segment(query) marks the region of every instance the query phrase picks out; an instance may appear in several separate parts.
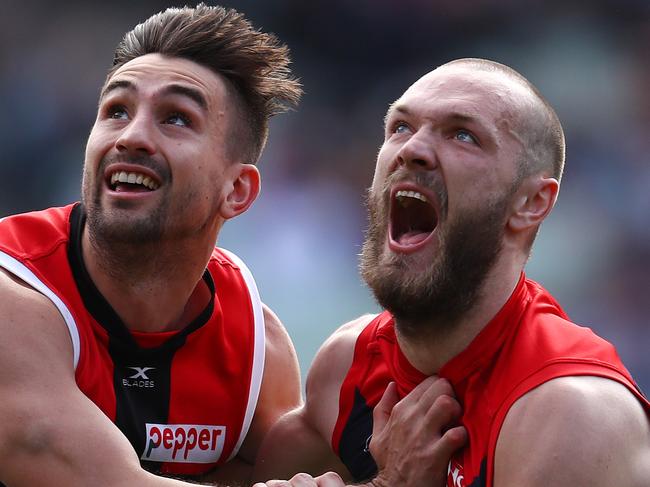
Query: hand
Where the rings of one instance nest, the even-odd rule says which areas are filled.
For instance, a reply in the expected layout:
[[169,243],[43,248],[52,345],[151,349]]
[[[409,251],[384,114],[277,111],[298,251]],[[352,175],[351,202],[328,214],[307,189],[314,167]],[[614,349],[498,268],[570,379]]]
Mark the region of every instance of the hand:
[[395,384],[391,382],[373,413],[373,435],[369,446],[370,451],[378,466],[379,472],[371,484],[377,487],[445,485],[449,460],[454,452],[463,446],[467,440],[467,434],[463,426],[458,426],[447,429],[462,415],[461,407],[455,399],[453,390],[448,381],[433,376],[428,378],[420,384],[408,395],[399,402]]
[[252,486],[255,487],[345,487],[345,484],[342,480],[339,475],[333,472],[329,472],[315,478],[310,475],[305,473],[299,473],[287,481],[281,480],[271,480],[264,483],[257,483]]

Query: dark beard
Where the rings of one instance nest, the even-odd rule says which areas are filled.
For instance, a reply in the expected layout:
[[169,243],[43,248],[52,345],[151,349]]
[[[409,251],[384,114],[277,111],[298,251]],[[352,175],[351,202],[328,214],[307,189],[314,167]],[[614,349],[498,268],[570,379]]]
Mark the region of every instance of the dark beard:
[[[391,255],[389,260],[382,257],[389,226],[387,204],[368,195],[369,226],[361,255],[361,273],[380,306],[392,313],[404,335],[419,336],[425,330],[443,330],[451,328],[471,309],[478,299],[486,276],[498,258],[502,245],[506,208],[512,192],[471,212],[467,212],[449,224],[445,232],[439,234],[440,242],[439,251],[431,264],[417,272],[409,255]],[[441,220],[446,216],[443,211]]]
[[[125,244],[129,245],[148,244],[160,241],[164,234],[165,222],[169,212],[169,202],[168,198],[162,198],[163,203],[147,216],[139,219],[129,218],[128,220],[123,218],[113,221],[106,213],[112,210],[101,207],[101,187],[104,183],[103,178],[98,176],[93,193],[89,194],[88,188],[84,188],[82,201],[85,208],[87,220],[87,226],[92,240],[100,246]],[[163,183],[170,180],[169,169],[164,165],[147,156],[136,157],[121,155],[102,159],[97,174],[103,175],[106,167],[115,160],[128,162],[152,169],[159,175]],[[117,206],[116,210],[128,209],[128,203],[123,203]]]

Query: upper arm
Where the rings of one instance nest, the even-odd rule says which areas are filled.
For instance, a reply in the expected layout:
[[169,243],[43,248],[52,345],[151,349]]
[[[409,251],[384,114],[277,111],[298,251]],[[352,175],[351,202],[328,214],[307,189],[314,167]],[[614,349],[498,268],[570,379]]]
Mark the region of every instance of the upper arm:
[[359,335],[373,316],[365,315],[342,326],[338,329],[326,340],[317,353],[308,373],[306,384],[306,415],[308,420],[330,445],[335,424],[338,418],[340,389],[352,363],[356,341]]
[[0,480],[12,487],[46,485],[126,485],[135,481],[148,486],[152,476],[141,470],[136,454],[126,439],[110,421],[76,386],[72,364],[72,344],[64,321],[52,303],[45,297],[0,271],[0,389]]
[[351,364],[356,337],[368,320],[367,316],[347,324],[340,328],[322,345],[313,362],[307,377],[307,388],[305,405],[283,416],[270,431],[263,444],[256,464],[255,477],[261,480],[274,477],[287,478],[298,472],[306,472],[316,475],[332,469],[344,476],[350,475],[331,449],[331,437],[338,414],[339,388]]
[[304,472],[314,475],[319,475],[328,471],[335,471],[345,475],[345,469],[338,461],[332,452],[327,441],[314,428],[306,418],[304,405],[286,414],[275,423],[262,443],[254,470],[254,480],[261,481],[279,478],[284,479],[291,478],[295,473]]
[[583,376],[558,378],[541,385],[518,400],[508,412],[498,438],[495,455],[494,487],[527,486],[533,487],[589,485],[595,487],[620,486],[639,487],[646,484],[650,474],[650,429],[647,416],[641,404],[625,386],[609,379]]
[[252,465],[255,460],[260,445],[264,437],[271,427],[283,414],[300,406],[302,401],[301,396],[301,387],[299,366],[294,347],[284,327],[278,318],[268,307],[264,305],[265,336],[265,360],[263,377],[259,396],[251,426],[238,456]]

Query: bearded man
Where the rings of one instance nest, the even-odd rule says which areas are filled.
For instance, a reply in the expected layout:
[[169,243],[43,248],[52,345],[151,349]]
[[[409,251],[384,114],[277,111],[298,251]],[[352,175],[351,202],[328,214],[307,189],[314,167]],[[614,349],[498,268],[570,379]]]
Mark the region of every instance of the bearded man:
[[[406,476],[427,461],[423,455],[433,447],[449,454],[446,462],[431,462],[429,474],[437,474],[438,484],[453,487],[642,486],[650,477],[650,407],[611,345],[588,330],[571,323],[554,297],[523,274],[538,228],[556,203],[565,157],[565,138],[555,111],[529,81],[507,66],[481,59],[461,59],[446,64],[418,79],[388,110],[383,141],[368,198],[370,223],[361,258],[361,273],[385,312],[375,316],[363,316],[341,327],[321,348],[308,375],[306,405],[277,422],[262,447],[257,470],[258,476],[288,476],[293,470],[331,468],[359,480],[371,477],[378,466],[407,448],[401,440],[412,438],[417,423],[430,432],[430,441],[411,445],[401,470]],[[390,442],[371,437],[373,422],[385,421],[392,402],[409,394],[423,395],[417,385],[433,374],[441,377],[424,393],[438,402],[451,401],[452,387],[463,410],[433,420],[415,401],[412,407],[396,407],[388,421],[394,434]],[[295,455],[279,458],[270,447],[291,436]],[[330,465],[323,466],[324,450],[330,450]],[[467,445],[456,451],[467,434]]]

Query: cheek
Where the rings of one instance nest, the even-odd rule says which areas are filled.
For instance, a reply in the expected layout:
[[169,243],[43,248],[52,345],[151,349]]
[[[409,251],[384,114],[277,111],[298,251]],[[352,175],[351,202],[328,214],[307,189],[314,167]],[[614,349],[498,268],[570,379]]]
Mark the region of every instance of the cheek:
[[376,163],[375,170],[372,182],[372,190],[376,191],[380,190],[385,183],[387,177],[390,171],[391,171],[390,164],[391,159],[390,154],[391,151],[384,144],[380,150],[378,154]]
[[96,125],[94,125],[90,132],[86,146],[85,157],[86,155],[86,164],[95,162],[94,160],[102,157],[103,153],[107,151],[112,145],[111,139],[106,132],[102,130]]

